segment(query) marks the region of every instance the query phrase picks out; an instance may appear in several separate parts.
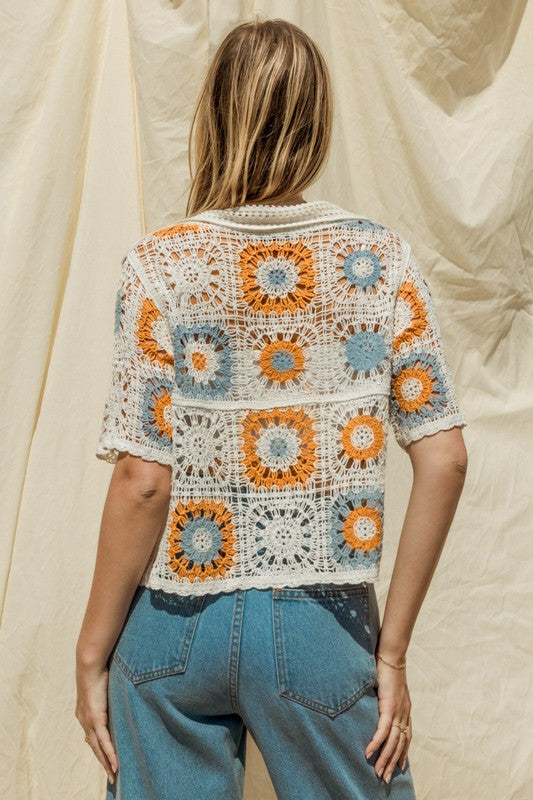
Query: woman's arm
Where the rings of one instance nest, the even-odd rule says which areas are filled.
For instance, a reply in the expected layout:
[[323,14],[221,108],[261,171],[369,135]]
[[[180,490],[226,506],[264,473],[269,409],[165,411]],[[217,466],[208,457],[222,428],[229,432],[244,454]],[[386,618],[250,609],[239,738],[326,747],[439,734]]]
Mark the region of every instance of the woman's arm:
[[406,449],[413,468],[413,482],[400,538],[383,617],[378,645],[379,651],[386,660],[399,664],[404,659],[416,619],[434,573],[452,523],[463,488],[467,469],[467,453],[461,430],[456,427],[412,442]]
[[147,461],[129,454],[120,454],[114,468],[103,511],[93,579],[87,606],[76,649],[77,663],[89,666],[104,667],[122,628],[134,594],[167,517],[170,498],[171,468],[154,461]]
[[[414,441],[405,448],[410,458],[414,474],[412,487],[402,529],[379,636],[377,650],[388,663],[401,664],[404,660],[416,619],[436,568],[462,492],[467,469],[467,453],[461,429],[454,427]],[[377,666],[379,685],[379,722],[375,733],[364,752],[368,758],[382,745],[381,751],[374,765],[375,772],[388,781],[397,762],[404,769],[412,735],[410,721],[411,702],[407,686],[405,669],[395,669],[378,659]],[[407,735],[399,735],[399,729],[392,723],[398,721],[408,727]]]
[[129,454],[120,453],[117,459],[104,506],[91,591],[76,648],[76,669],[77,699],[75,715],[85,732],[88,742],[107,773],[110,782],[114,784],[114,774],[119,766],[116,752],[110,735],[107,705],[108,679],[108,659],[122,628],[134,594],[167,517],[169,504],[171,480],[171,468],[156,461],[147,461]]
[[118,760],[110,734],[108,712],[109,658],[123,627],[135,592],[163,531],[169,508],[173,457],[172,427],[166,416],[174,373],[173,344],[169,326],[165,322],[166,303],[158,288],[151,281],[160,271],[151,237],[142,237],[123,259],[116,287],[112,377],[106,400],[96,455],[115,464],[103,512],[92,585],[76,648],[77,718],[85,732],[86,738],[113,783],[113,770],[118,769]]

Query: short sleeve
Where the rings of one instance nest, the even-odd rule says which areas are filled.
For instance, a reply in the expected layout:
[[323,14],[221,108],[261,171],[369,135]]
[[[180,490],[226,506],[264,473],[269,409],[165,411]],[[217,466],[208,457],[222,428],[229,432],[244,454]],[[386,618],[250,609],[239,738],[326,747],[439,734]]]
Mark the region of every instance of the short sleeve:
[[168,465],[172,463],[172,442],[171,399],[174,371],[174,362],[170,329],[161,300],[155,298],[148,279],[144,273],[133,249],[123,260],[116,290],[111,380],[105,404],[99,439],[97,443],[96,456],[114,464],[120,451]]
[[391,423],[396,440],[403,449],[413,441],[442,430],[467,426],[467,421],[459,405],[457,394],[441,335],[439,323],[429,286],[421,272],[415,256],[410,252],[399,286],[395,301],[394,313],[389,407]]

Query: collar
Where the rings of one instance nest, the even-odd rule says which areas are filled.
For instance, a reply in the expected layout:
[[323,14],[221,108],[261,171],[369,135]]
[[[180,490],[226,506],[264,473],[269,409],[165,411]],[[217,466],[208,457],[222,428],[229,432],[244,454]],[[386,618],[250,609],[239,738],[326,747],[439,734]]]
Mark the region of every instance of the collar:
[[193,216],[189,220],[209,222],[232,228],[247,230],[256,229],[263,230],[267,229],[288,228],[305,224],[315,224],[329,221],[351,219],[362,216],[346,210],[337,205],[324,200],[315,200],[289,205],[261,204],[247,204],[225,209],[210,209]]

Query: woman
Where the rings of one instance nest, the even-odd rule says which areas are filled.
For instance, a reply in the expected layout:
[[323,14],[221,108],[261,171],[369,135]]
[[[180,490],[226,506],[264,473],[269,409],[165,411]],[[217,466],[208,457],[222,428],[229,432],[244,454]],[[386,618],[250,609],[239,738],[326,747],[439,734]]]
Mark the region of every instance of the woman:
[[[323,168],[330,139],[333,100],[324,56],[304,32],[283,19],[239,24],[221,43],[209,69],[193,120],[196,166],[185,219],[141,238],[123,260],[117,295],[112,386],[107,399],[97,455],[115,464],[104,509],[92,588],[77,647],[77,716],[96,755],[108,773],[107,797],[135,800],[242,796],[247,729],[258,743],[279,798],[415,798],[408,757],[412,731],[405,658],[413,627],[445,541],[463,486],[467,460],[461,429],[467,423],[458,404],[429,289],[408,242],[390,228],[323,200],[306,202],[301,194]],[[385,456],[388,422],[413,466],[413,483],[381,627],[375,589],[382,549]]]

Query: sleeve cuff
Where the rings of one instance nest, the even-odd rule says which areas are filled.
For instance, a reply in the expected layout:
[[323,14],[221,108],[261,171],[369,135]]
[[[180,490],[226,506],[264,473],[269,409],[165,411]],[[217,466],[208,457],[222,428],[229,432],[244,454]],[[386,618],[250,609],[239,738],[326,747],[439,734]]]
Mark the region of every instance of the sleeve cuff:
[[97,458],[113,464],[117,461],[119,453],[124,452],[140,457],[144,460],[149,461],[156,461],[164,465],[168,465],[172,466],[173,461],[172,452],[149,447],[138,443],[115,437],[106,437],[100,439],[97,444],[95,454]]
[[404,449],[412,442],[436,433],[440,431],[449,430],[455,427],[464,428],[469,424],[465,416],[460,411],[452,416],[438,418],[424,422],[424,423],[415,427],[402,430],[400,433],[396,433],[396,439],[399,445]]

